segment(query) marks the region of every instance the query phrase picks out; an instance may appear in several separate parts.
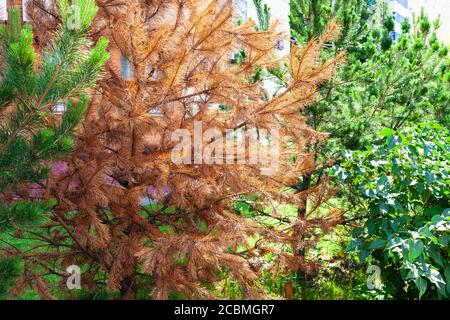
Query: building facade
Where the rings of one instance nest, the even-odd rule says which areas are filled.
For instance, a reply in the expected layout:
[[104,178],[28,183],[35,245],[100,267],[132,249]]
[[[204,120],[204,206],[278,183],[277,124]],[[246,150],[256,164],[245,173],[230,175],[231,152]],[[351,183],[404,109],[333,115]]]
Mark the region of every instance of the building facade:
[[389,7],[392,12],[393,17],[394,21],[394,30],[392,33],[392,37],[394,41],[396,41],[401,33],[401,25],[404,20],[407,19],[411,22],[412,16],[412,11],[410,10],[409,3],[410,0],[391,0],[389,4]]
[[[289,33],[289,13],[290,11],[289,0],[265,0],[264,3],[269,5],[272,19],[277,19],[281,30],[285,35],[285,39],[280,39],[279,48],[279,54],[283,55],[288,53],[290,48]],[[249,19],[258,20],[255,6],[253,0],[233,0],[236,15],[243,20]],[[121,76],[125,79],[131,79],[133,76],[133,72],[132,67],[125,57],[117,50],[111,50],[111,62],[113,66],[121,72]],[[18,6],[22,7],[21,14],[22,20],[25,22],[29,20],[26,10],[26,5],[29,0],[0,0],[0,23],[6,23],[8,16],[8,12],[7,8],[11,6]],[[50,6],[53,0],[46,0]]]
[[416,15],[417,18],[423,8],[432,22],[439,17],[440,18],[441,26],[437,31],[437,35],[440,40],[448,44],[450,43],[450,0],[389,0],[389,7],[392,12],[395,25],[394,31],[392,36],[395,41],[401,33],[401,24],[407,17],[411,23]]
[[[27,21],[29,21],[29,18],[26,12],[26,5],[29,0],[0,0],[0,21],[6,21],[8,18],[8,12],[7,8],[11,6],[17,6],[22,7],[21,14],[22,20],[26,22]],[[50,5],[51,1],[52,0],[46,0]]]

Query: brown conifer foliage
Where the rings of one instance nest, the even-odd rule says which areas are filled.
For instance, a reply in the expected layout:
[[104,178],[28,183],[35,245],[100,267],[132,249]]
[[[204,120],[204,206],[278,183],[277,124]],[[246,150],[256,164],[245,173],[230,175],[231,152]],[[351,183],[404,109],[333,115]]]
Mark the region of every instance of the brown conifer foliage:
[[[301,110],[316,99],[318,86],[331,75],[342,55],[324,63],[319,60],[320,47],[338,34],[338,27],[332,23],[322,37],[313,40],[304,48],[292,47],[290,56],[283,60],[276,57],[276,42],[280,35],[275,22],[268,32],[257,32],[252,20],[237,27],[233,14],[232,0],[135,0],[119,1],[97,0],[100,9],[92,34],[94,38],[101,35],[109,38],[112,54],[119,52],[131,62],[132,77],[122,80],[119,67],[110,61],[106,77],[96,92],[78,136],[76,152],[64,162],[56,164],[46,187],[46,196],[59,199],[54,215],[45,226],[39,240],[49,245],[46,254],[27,254],[27,266],[38,264],[52,270],[63,270],[69,265],[87,266],[83,269],[82,284],[93,290],[103,285],[101,274],[106,276],[107,289],[120,291],[123,298],[135,298],[137,288],[147,288],[154,299],[166,299],[173,290],[192,298],[213,298],[213,293],[204,284],[213,284],[220,280],[219,270],[226,270],[240,285],[246,298],[259,298],[266,295],[255,281],[262,269],[276,273],[301,270],[307,271],[315,266],[295,253],[303,247],[313,245],[322,229],[326,231],[339,222],[339,214],[333,211],[326,216],[320,215],[314,210],[333,193],[326,186],[326,181],[316,189],[297,194],[288,187],[296,184],[300,176],[313,170],[315,164],[312,156],[305,151],[309,143],[325,140],[325,135],[308,128]],[[170,159],[178,142],[172,140],[172,133],[179,128],[194,136],[194,127],[200,121],[203,125],[202,132],[214,127],[222,131],[229,129],[276,129],[280,131],[279,169],[273,174],[261,174],[261,164],[238,163],[228,164],[176,164]],[[249,81],[256,69],[288,65],[290,77],[283,90],[273,98],[267,100],[262,83]],[[40,41],[45,43],[46,33],[58,24],[58,14],[52,7],[42,10],[42,0],[30,1],[29,12]],[[279,203],[301,207],[306,196],[313,198],[314,206],[306,217],[282,216],[278,211]],[[262,219],[245,217],[233,208],[236,200],[247,201],[258,215],[278,222],[269,224]],[[241,63],[230,63],[233,53],[246,49],[246,56]],[[270,253],[273,258],[268,262],[262,258]],[[213,143],[213,138],[203,144]]]

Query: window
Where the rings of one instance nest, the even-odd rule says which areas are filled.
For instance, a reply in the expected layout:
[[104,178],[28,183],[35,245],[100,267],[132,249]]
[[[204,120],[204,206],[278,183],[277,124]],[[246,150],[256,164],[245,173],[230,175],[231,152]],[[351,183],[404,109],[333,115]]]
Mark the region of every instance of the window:
[[126,57],[121,54],[120,56],[120,60],[121,74],[122,79],[129,80],[131,80],[133,77],[133,67],[130,62]]
[[7,0],[0,0],[0,20],[4,20],[4,21],[8,20],[7,4]]
[[398,39],[400,35],[400,34],[394,31],[393,33],[392,31],[392,38],[395,43]]
[[404,21],[405,17],[404,17],[398,13],[397,12],[393,12],[393,19],[398,22],[401,23]]

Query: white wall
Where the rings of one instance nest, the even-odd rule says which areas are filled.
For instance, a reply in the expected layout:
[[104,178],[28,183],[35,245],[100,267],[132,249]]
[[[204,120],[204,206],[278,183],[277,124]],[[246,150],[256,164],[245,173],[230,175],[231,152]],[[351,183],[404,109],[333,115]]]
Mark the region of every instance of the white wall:
[[411,10],[417,14],[415,15],[420,14],[421,7],[424,7],[429,16],[432,22],[434,20],[440,15],[441,27],[437,33],[439,39],[450,45],[450,0],[410,0],[411,4]]
[[0,0],[0,21],[6,20],[8,19],[7,6],[7,0]]

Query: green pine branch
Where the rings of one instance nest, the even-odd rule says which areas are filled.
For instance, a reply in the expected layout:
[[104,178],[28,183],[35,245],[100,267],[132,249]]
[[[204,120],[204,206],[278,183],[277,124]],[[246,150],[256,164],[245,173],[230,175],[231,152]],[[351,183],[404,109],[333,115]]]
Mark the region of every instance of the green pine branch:
[[[0,192],[13,191],[18,183],[37,182],[47,177],[50,169],[43,160],[54,160],[69,154],[73,148],[73,133],[75,128],[81,121],[89,103],[89,97],[85,91],[93,87],[103,75],[103,66],[110,57],[107,51],[108,41],[103,38],[93,45],[88,34],[89,28],[98,10],[94,0],[73,0],[71,6],[67,0],[58,0],[57,4],[60,12],[62,22],[53,39],[43,51],[41,60],[33,49],[33,32],[29,25],[21,26],[19,7],[10,8],[8,25],[0,28],[2,75],[0,83],[0,112],[4,112],[0,124]],[[49,203],[20,201],[1,205],[0,210],[0,231],[13,224],[35,219]],[[58,124],[49,124],[46,120],[51,114],[54,107],[60,103],[66,103],[67,109]]]
[[262,0],[253,0],[253,2],[256,8],[256,10],[258,21],[258,31],[265,31],[269,30],[271,17],[270,11],[270,7],[266,4],[262,4]]

